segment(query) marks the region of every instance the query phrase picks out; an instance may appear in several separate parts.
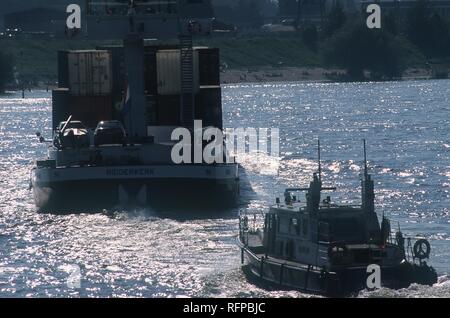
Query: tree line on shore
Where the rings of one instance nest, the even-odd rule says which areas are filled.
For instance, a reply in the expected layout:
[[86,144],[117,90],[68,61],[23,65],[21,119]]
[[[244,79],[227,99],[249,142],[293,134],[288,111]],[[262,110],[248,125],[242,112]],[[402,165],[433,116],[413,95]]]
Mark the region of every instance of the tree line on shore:
[[[338,67],[346,70],[346,75],[336,79],[351,80],[389,80],[401,77],[406,68],[410,67],[416,62],[421,63],[428,61],[450,64],[450,16],[442,16],[437,13],[430,4],[429,0],[418,0],[416,4],[405,13],[387,12],[382,11],[382,29],[369,29],[366,24],[366,14],[347,14],[339,4],[333,6],[320,26],[306,22],[301,24],[298,30],[298,36],[294,34],[303,47],[307,47],[322,67]],[[14,62],[19,62],[10,55],[7,45],[2,45],[0,52],[0,92],[4,91],[6,86],[14,80]],[[444,67],[435,71],[436,77],[449,77]],[[284,54],[279,50],[274,50],[272,42],[267,40],[267,51],[273,50],[275,54]],[[217,38],[215,43],[220,45],[221,41],[227,41]],[[297,54],[306,54],[304,51]],[[289,52],[290,57],[294,52]]]
[[13,79],[13,60],[12,56],[3,52],[0,52],[0,94],[4,93],[6,85],[12,81]]
[[[425,61],[433,60],[448,61],[450,57],[450,19],[441,15],[433,10],[428,0],[420,0],[404,14],[393,11],[389,12],[382,12],[382,29],[369,29],[366,24],[366,18],[365,14],[355,16],[347,15],[339,5],[334,5],[321,29],[311,24],[304,25],[300,30],[303,41],[310,49],[321,54],[323,63],[328,66],[337,66],[345,69],[347,80],[387,80],[401,77],[411,58],[412,52],[417,52],[423,56]],[[441,74],[443,78],[449,74]]]

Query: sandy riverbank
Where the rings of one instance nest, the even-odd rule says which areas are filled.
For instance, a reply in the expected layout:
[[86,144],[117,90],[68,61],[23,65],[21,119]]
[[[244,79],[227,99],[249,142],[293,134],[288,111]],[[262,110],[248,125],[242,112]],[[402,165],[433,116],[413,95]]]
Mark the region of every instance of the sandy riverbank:
[[[284,68],[264,68],[256,69],[236,70],[230,69],[221,73],[221,80],[222,84],[244,83],[277,82],[294,82],[298,81],[321,82],[330,82],[335,81],[332,79],[344,74],[345,74],[345,71],[341,69],[309,68],[303,68],[288,67]],[[425,79],[429,79],[433,78],[433,71],[421,68],[412,68],[405,71],[402,77],[403,80]]]
[[[287,82],[336,82],[336,78],[346,73],[341,69],[312,68],[290,67],[284,68],[273,68],[235,69],[230,69],[221,73],[221,84],[254,83]],[[422,68],[412,68],[407,70],[403,73],[402,80],[425,80],[434,78],[432,71]],[[31,89],[46,90],[50,90],[57,88],[57,83],[54,81],[44,82],[42,81],[31,87],[26,87],[26,91]],[[6,90],[20,90],[20,88],[14,87],[10,87]]]

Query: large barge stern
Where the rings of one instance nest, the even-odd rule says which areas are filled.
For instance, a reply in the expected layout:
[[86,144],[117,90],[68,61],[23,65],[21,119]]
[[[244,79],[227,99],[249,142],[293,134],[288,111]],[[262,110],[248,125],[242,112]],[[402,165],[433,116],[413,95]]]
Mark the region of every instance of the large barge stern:
[[94,211],[100,209],[134,206],[176,207],[181,206],[186,208],[193,207],[197,208],[208,207],[233,207],[238,203],[239,183],[237,166],[223,165],[185,165],[181,166],[167,165],[113,166],[100,166],[57,168],[59,167],[38,167],[33,170],[31,183],[34,191],[34,197],[37,208],[41,212],[53,212],[57,213],[83,211]]

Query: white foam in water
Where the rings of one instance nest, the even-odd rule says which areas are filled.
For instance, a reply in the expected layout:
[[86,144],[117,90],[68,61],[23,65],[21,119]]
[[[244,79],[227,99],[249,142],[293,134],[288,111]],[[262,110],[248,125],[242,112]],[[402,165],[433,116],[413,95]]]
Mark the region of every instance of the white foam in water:
[[281,159],[278,157],[274,157],[265,153],[258,152],[254,153],[246,153],[238,154],[236,158],[236,162],[240,164],[247,172],[253,173],[257,173],[261,175],[267,175],[271,176],[278,175],[280,167],[280,163]]
[[450,288],[450,280],[448,276],[447,275],[443,275],[438,278],[438,282],[433,286],[440,287],[446,286]]

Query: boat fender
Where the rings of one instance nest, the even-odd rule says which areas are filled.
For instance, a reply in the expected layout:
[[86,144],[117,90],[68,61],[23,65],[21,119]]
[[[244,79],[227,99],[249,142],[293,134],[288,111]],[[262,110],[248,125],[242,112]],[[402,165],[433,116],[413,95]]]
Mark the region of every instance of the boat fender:
[[415,242],[413,249],[414,255],[414,257],[418,258],[419,260],[428,259],[431,251],[431,247],[429,242],[425,239],[419,239],[419,240]]

